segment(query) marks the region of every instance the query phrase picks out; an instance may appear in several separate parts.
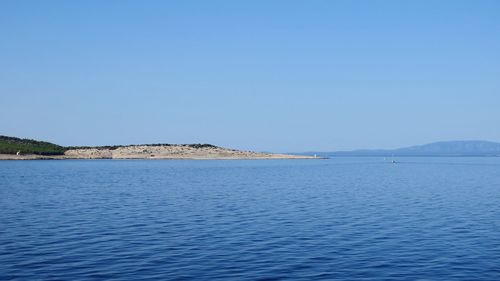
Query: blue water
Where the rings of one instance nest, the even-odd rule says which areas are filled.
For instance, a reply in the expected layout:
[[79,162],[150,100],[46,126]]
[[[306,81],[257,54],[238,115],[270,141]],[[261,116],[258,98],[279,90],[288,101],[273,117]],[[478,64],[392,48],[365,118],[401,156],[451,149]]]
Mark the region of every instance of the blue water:
[[255,280],[260,279],[333,280],[500,280],[500,158],[401,158],[399,164],[389,164],[378,158],[340,158],[325,160],[181,161],[112,161],[108,160],[78,161],[0,161],[0,280],[176,280],[187,279],[210,280]]

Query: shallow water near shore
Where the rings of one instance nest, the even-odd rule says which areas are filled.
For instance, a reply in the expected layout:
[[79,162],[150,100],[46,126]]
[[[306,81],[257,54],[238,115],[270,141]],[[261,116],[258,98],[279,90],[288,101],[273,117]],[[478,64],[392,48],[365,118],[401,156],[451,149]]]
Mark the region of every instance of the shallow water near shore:
[[376,157],[368,158],[346,157],[326,160],[94,160],[0,161],[0,279],[5,280],[169,280],[173,279],[226,280],[286,279],[307,280],[498,280],[500,273],[500,158],[399,158],[395,165]]

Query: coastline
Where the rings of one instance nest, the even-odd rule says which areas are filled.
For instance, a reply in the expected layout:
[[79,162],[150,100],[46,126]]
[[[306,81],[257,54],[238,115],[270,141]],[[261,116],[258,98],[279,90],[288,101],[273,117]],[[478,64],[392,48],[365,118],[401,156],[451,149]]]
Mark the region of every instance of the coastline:
[[131,146],[110,147],[104,147],[72,148],[64,152],[64,155],[44,155],[28,154],[24,155],[4,154],[0,154],[0,160],[60,160],[83,159],[143,159],[158,160],[162,159],[167,160],[183,159],[190,160],[240,160],[277,159],[325,159],[320,157],[298,155],[267,153],[249,151],[242,151],[212,146],[204,147],[199,147],[183,145],[129,145]]

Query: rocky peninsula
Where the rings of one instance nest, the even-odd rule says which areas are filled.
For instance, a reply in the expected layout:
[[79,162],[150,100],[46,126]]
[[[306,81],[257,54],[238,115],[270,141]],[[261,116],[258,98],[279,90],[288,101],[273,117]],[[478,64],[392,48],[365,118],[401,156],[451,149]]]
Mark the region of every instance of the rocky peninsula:
[[267,153],[229,149],[207,144],[160,144],[105,146],[85,147],[63,147],[51,143],[10,137],[0,136],[0,160],[32,160],[55,159],[201,159],[309,159],[314,159],[317,157],[311,156]]

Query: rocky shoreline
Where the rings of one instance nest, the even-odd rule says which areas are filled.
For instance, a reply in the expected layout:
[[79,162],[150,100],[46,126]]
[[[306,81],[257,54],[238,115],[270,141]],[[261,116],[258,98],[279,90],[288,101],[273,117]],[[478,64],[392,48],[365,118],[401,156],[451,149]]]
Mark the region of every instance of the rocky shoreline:
[[24,155],[0,154],[0,160],[53,160],[76,159],[195,159],[199,160],[208,159],[299,159],[320,159],[313,156],[292,155],[286,154],[263,153],[248,151],[243,151],[211,146],[175,145],[128,145],[130,146],[107,147],[95,147],[71,148],[65,151],[63,155],[38,155],[32,154]]

